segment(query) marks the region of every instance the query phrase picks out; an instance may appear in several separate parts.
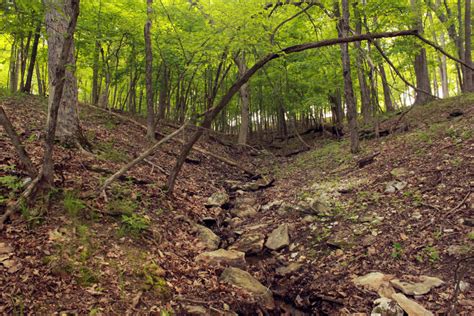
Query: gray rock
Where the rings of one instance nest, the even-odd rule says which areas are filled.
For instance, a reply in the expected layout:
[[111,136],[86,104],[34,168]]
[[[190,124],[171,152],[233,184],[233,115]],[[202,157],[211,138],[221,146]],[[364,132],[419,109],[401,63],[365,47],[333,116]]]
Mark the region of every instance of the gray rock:
[[470,284],[469,283],[464,281],[460,281],[459,284],[459,290],[462,292],[467,292],[469,290],[470,286]]
[[241,266],[245,265],[245,253],[243,252],[232,250],[219,249],[217,250],[208,252],[204,252],[199,255],[195,258],[196,261],[205,262],[213,265],[222,264],[234,266]]
[[272,292],[251,275],[247,272],[237,268],[229,267],[224,270],[220,277],[220,281],[226,283],[233,285],[247,292],[251,295],[255,297],[256,300],[264,304],[265,307],[271,310],[275,308],[275,304],[273,298]]
[[219,236],[218,236],[210,229],[204,226],[200,225],[196,225],[196,229],[198,233],[198,239],[205,245],[206,249],[211,251],[214,250],[218,249],[221,240]]
[[293,273],[299,270],[302,266],[302,264],[293,262],[289,264],[290,265],[280,267],[276,269],[276,273],[281,276],[285,276]]
[[398,279],[394,279],[390,281],[391,285],[402,292],[407,295],[423,295],[429,293],[432,288],[439,287],[445,283],[440,279],[435,277],[423,276],[419,276],[420,282],[408,282],[402,281]]
[[225,192],[221,191],[219,192],[215,192],[212,196],[208,198],[207,202],[205,205],[208,207],[220,207],[229,202],[229,195]]
[[260,233],[245,233],[232,245],[228,248],[231,250],[235,250],[243,252],[247,254],[254,254],[259,252],[263,249],[264,241],[264,235]]
[[404,294],[400,293],[397,293],[392,295],[392,299],[397,302],[406,313],[411,316],[433,316],[434,314],[427,310],[422,306],[416,302],[407,298]]
[[371,316],[403,316],[404,314],[403,309],[395,302],[388,298],[380,298],[376,300],[375,299],[374,304],[378,304],[373,309],[371,313]]
[[395,193],[396,191],[400,191],[406,187],[407,186],[407,182],[394,180],[394,181],[387,182],[385,192],[388,193]]
[[282,224],[277,228],[272,231],[268,237],[267,241],[265,244],[266,247],[272,250],[279,250],[289,245],[290,241],[289,238],[288,229],[288,225],[286,224]]

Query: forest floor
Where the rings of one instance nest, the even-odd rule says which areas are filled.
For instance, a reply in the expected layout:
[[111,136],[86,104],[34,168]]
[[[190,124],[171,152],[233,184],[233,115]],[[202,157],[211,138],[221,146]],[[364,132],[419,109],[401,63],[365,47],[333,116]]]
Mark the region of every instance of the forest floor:
[[[377,298],[408,290],[393,279],[417,281],[422,276],[436,277],[444,281],[422,293],[407,293],[411,305],[415,302],[436,314],[444,314],[455,302],[458,315],[472,315],[474,311],[474,281],[472,260],[474,245],[474,177],[474,94],[435,102],[385,119],[379,127],[383,131],[403,124],[405,131],[362,141],[362,153],[350,155],[348,141],[317,133],[303,136],[313,149],[287,158],[277,149],[242,151],[207,138],[198,145],[220,155],[230,157],[265,175],[264,180],[252,181],[239,170],[196,152],[188,159],[178,180],[174,196],[168,199],[163,189],[180,147],[172,142],[166,144],[151,157],[112,185],[105,200],[98,191],[105,178],[147,147],[143,130],[133,123],[84,105],[80,106],[80,118],[86,135],[94,148],[94,156],[74,149],[57,146],[55,153],[56,189],[30,207],[25,206],[0,234],[0,314],[167,314],[226,315],[242,314],[309,315],[369,315]],[[0,100],[36,165],[40,164],[46,101],[40,98],[20,96]],[[0,136],[0,212],[20,193],[27,175],[21,168],[11,143],[2,129]],[[222,275],[228,264],[239,267],[272,291],[272,296],[256,292],[260,285],[252,279],[250,292],[229,284]],[[230,248],[246,251],[245,259],[237,252],[207,253],[212,248]],[[297,148],[302,144],[295,138],[272,147]],[[356,281],[371,272],[379,272],[365,287]],[[364,167],[358,162],[372,156]],[[222,201],[208,201],[211,196]],[[171,127],[161,132],[171,133]]]

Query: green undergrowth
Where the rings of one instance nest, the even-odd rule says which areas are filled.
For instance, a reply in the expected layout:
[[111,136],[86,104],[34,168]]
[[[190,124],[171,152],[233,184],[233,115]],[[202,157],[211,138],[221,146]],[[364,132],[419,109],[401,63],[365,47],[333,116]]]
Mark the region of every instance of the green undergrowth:
[[116,146],[114,142],[103,142],[105,143],[100,143],[98,146],[99,149],[98,158],[105,161],[108,161],[116,163],[124,163],[130,160],[127,154],[121,150],[116,148]]

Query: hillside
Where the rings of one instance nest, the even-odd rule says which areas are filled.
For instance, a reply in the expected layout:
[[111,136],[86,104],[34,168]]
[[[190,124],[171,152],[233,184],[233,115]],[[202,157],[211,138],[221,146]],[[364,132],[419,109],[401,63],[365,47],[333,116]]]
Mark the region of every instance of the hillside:
[[[265,176],[259,180],[251,180],[240,170],[196,151],[186,162],[172,197],[166,196],[164,185],[180,148],[175,142],[166,143],[155,154],[114,183],[104,198],[99,190],[104,180],[149,145],[144,139],[144,130],[134,123],[86,105],[80,105],[80,119],[87,138],[93,146],[93,155],[75,149],[57,146],[55,152],[56,188],[33,206],[23,206],[20,213],[0,234],[0,313],[5,314],[192,314],[349,315],[356,313],[369,314],[382,291],[407,291],[393,279],[404,281],[417,280],[421,276],[435,277],[444,281],[423,294],[405,295],[433,313],[446,313],[454,302],[460,316],[474,313],[474,278],[472,272],[474,239],[473,220],[474,94],[438,101],[387,117],[380,124],[379,130],[394,132],[384,137],[363,140],[361,154],[350,155],[348,139],[338,140],[324,133],[311,133],[302,136],[312,149],[287,158],[274,148],[242,150],[207,137],[199,146],[221,156],[230,157],[249,169],[258,170]],[[36,166],[40,164],[46,103],[43,98],[22,96],[0,100]],[[16,199],[28,175],[21,168],[12,145],[2,129],[0,139],[1,214],[10,199]],[[255,293],[230,285],[237,277],[229,266],[235,266],[251,274],[240,277]],[[368,286],[357,285],[353,280],[372,272],[384,273]],[[298,138],[292,138],[289,144],[282,142],[279,146],[298,147]],[[240,250],[232,252],[207,253],[217,248]],[[169,126],[159,132],[170,134],[174,129]],[[178,136],[186,139],[190,133]]]

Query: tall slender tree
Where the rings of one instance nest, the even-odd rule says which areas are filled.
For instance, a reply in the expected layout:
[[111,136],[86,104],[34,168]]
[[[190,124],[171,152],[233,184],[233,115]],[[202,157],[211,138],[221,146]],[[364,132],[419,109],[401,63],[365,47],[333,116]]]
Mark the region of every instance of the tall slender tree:
[[155,139],[154,107],[153,84],[153,57],[151,37],[152,15],[152,4],[153,0],[147,0],[147,20],[145,24],[144,30],[145,46],[145,57],[146,65],[145,69],[146,91],[147,115],[147,139]]

